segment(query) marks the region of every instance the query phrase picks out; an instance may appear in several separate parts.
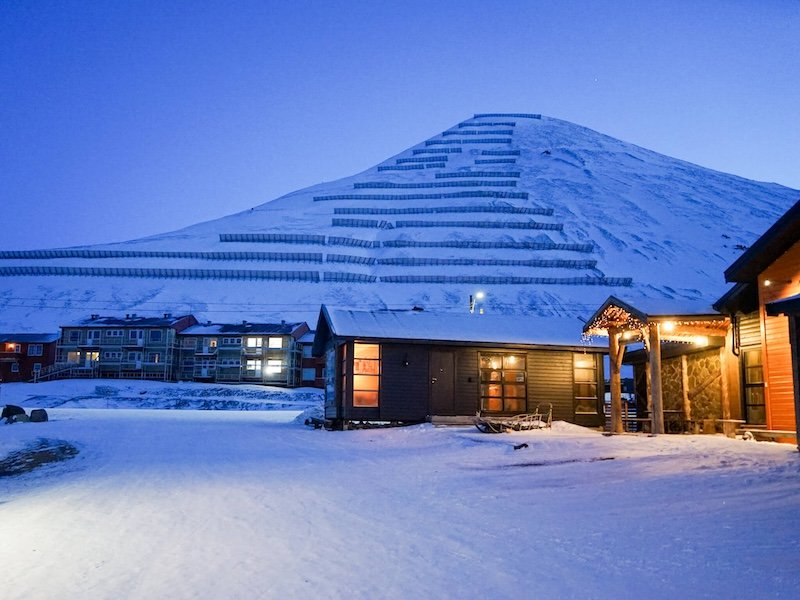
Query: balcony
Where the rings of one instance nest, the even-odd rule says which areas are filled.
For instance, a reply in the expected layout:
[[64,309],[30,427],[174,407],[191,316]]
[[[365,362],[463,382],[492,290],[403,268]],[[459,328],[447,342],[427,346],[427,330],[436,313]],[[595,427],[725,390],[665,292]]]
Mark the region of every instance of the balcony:
[[219,349],[215,346],[206,346],[196,349],[195,354],[197,356],[215,356]]

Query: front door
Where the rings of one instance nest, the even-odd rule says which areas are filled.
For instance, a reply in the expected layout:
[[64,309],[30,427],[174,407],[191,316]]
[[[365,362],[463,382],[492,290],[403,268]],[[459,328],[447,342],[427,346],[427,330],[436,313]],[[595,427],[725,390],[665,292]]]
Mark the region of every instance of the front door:
[[430,354],[429,366],[430,396],[430,414],[438,416],[450,416],[455,415],[455,402],[454,383],[455,361],[453,352],[433,350]]

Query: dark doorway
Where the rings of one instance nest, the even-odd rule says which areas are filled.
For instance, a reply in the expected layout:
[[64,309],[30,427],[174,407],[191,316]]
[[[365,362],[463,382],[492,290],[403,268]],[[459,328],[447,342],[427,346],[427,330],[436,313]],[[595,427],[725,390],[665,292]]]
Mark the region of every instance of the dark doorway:
[[455,415],[454,375],[455,369],[455,361],[453,352],[432,350],[430,354],[429,364],[430,396],[430,415],[449,416]]

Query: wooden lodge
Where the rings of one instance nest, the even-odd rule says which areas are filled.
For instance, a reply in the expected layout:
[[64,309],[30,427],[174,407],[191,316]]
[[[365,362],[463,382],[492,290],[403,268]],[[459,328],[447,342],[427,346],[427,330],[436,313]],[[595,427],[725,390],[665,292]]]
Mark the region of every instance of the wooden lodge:
[[687,431],[724,431],[730,435],[737,429],[759,438],[791,442],[796,441],[800,415],[800,205],[799,201],[725,271],[725,279],[736,284],[710,308],[681,306],[679,301],[663,301],[660,307],[648,306],[648,300],[624,301],[612,296],[590,318],[584,329],[587,335],[608,336],[610,363],[612,430],[619,432],[627,429],[620,396],[620,368],[623,363],[633,364],[637,403],[637,421],[643,422],[655,433]]
[[411,422],[433,421],[458,422],[477,415],[514,415],[535,411],[540,404],[552,404],[553,418],[591,427],[601,427],[604,421],[603,404],[604,387],[603,364],[604,348],[583,341],[578,320],[553,317],[495,316],[475,314],[439,314],[422,311],[361,311],[337,310],[323,306],[319,316],[313,350],[314,356],[324,356],[326,361],[325,418],[331,428],[346,428],[357,421]]
[[713,306],[731,317],[734,343],[742,375],[742,390],[744,418],[763,427],[771,437],[793,441],[800,425],[800,377],[798,373],[800,362],[800,343],[798,330],[800,318],[800,202],[798,202],[752,245],[725,272],[725,280],[736,284]]

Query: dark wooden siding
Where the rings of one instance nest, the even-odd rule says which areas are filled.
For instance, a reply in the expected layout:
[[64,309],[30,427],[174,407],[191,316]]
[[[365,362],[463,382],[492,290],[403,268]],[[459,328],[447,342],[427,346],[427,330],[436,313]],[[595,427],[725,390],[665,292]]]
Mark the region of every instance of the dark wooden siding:
[[537,351],[528,351],[528,405],[529,411],[534,409],[538,403],[553,403],[553,419],[575,422],[573,403],[573,353],[568,351]]
[[405,345],[382,344],[382,352],[380,406],[380,415],[382,420],[424,420],[429,414],[428,347]]
[[761,326],[758,312],[754,312],[747,315],[740,316],[738,324],[739,330],[739,346],[744,347],[761,346]]
[[479,383],[478,348],[458,348],[454,349],[455,357],[455,414],[460,415],[474,415],[479,409]]

